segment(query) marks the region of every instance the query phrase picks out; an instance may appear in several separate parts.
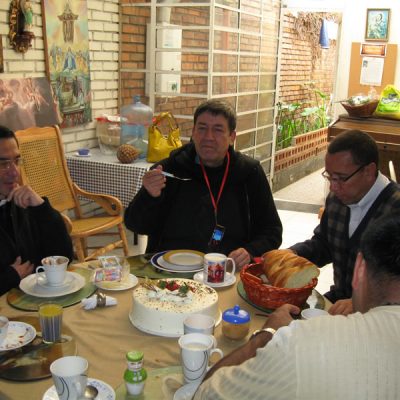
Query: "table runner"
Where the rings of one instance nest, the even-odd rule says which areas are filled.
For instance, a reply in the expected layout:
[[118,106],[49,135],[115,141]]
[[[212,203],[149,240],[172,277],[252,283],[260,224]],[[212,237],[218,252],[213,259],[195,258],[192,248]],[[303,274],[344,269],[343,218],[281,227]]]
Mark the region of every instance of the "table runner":
[[64,307],[70,306],[79,302],[84,298],[88,297],[94,293],[98,288],[90,281],[93,272],[90,269],[82,268],[73,265],[68,268],[68,271],[76,272],[85,278],[86,283],[84,287],[78,291],[64,296],[56,297],[43,298],[29,295],[25,293],[18,288],[11,289],[7,295],[7,301],[12,307],[26,311],[37,311],[40,304],[46,301],[51,301]]

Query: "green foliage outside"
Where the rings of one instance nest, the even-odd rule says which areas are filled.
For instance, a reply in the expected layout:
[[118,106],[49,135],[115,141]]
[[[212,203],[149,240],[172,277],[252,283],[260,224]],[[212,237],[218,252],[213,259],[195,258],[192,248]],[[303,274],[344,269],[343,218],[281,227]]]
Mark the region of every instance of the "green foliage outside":
[[297,102],[289,104],[277,103],[278,111],[276,123],[277,125],[277,129],[276,150],[280,150],[292,145],[293,138],[297,135],[313,131],[328,126],[331,119],[328,114],[330,109],[331,101],[331,96],[319,90],[314,88],[310,84],[310,89],[313,95],[312,106],[310,107],[303,107],[303,103]]

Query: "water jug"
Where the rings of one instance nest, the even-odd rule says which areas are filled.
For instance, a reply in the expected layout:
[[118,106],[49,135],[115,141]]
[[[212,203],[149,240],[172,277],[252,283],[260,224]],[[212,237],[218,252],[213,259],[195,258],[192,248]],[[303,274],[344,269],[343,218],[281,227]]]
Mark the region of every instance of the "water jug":
[[137,148],[140,152],[139,158],[147,158],[148,136],[148,127],[152,124],[153,112],[150,107],[140,102],[140,96],[136,95],[133,99],[133,103],[129,105],[126,105],[121,108],[121,144],[127,143],[132,145]]

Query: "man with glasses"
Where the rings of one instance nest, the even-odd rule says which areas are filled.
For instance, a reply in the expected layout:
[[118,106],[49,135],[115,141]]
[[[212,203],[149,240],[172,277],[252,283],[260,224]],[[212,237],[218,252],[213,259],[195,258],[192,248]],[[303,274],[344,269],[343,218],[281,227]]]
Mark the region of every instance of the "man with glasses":
[[51,207],[47,199],[41,197],[28,186],[19,184],[20,178],[20,167],[22,160],[14,132],[0,125],[0,256],[0,295],[19,285],[20,280],[32,273],[35,267],[39,266],[43,257],[54,255],[61,255],[73,260],[72,243],[60,214]]
[[332,262],[334,273],[334,284],[325,296],[335,304],[329,310],[331,314],[350,314],[353,309],[351,298],[352,294],[351,284],[354,265],[362,234],[368,226],[373,225],[379,217],[390,215],[396,211],[400,211],[400,187],[379,172],[379,158],[377,145],[373,139],[365,133],[358,130],[349,130],[335,137],[329,145],[325,159],[325,171],[321,174],[328,180],[330,187],[330,193],[326,200],[325,208],[320,224],[315,228],[313,238],[304,242],[296,244],[290,248],[299,255],[308,259],[320,267]]

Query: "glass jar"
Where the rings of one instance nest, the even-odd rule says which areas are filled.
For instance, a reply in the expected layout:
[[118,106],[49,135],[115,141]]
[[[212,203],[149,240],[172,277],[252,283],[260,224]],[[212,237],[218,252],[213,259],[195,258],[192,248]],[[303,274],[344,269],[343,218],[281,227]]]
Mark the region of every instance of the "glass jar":
[[230,339],[236,340],[240,340],[246,337],[249,332],[250,324],[250,315],[246,310],[240,309],[240,305],[235,305],[233,308],[225,310],[222,316],[222,333]]
[[127,364],[127,368],[124,374],[124,379],[128,393],[131,395],[139,395],[143,390],[146,378],[147,378],[147,371],[143,367],[143,352],[134,350],[135,351],[130,351],[126,354]]

